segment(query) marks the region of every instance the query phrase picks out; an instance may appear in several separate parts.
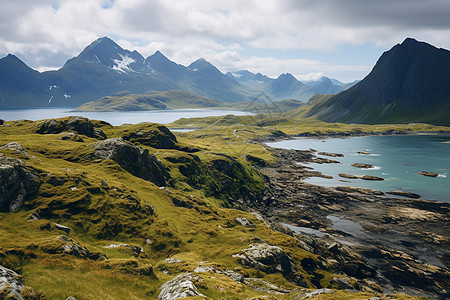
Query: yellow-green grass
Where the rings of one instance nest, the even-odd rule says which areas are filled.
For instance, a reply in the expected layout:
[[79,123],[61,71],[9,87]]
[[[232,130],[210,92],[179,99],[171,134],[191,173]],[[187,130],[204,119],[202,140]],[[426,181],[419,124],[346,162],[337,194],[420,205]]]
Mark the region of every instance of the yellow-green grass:
[[[264,274],[254,269],[240,265],[233,256],[253,243],[264,242],[282,247],[295,260],[299,272],[304,278],[308,288],[314,288],[310,281],[313,276],[303,271],[300,263],[303,258],[318,260],[317,256],[304,250],[296,239],[271,229],[269,225],[255,218],[252,214],[224,207],[224,201],[213,197],[206,197],[204,189],[196,189],[186,184],[186,177],[179,172],[177,163],[169,162],[168,156],[188,156],[187,152],[143,146],[159,157],[169,169],[176,183],[173,187],[162,189],[125,171],[117,164],[110,160],[99,161],[92,158],[93,145],[97,140],[83,136],[84,142],[60,139],[64,134],[36,134],[37,125],[33,122],[24,121],[20,122],[7,122],[5,126],[0,126],[0,146],[10,142],[19,142],[30,156],[4,149],[0,150],[4,155],[23,159],[28,165],[40,170],[42,185],[37,196],[27,200],[23,209],[15,213],[0,213],[0,264],[21,273],[30,287],[44,291],[49,299],[64,299],[71,295],[79,299],[129,299],[156,298],[163,283],[180,273],[194,270],[202,261],[219,269],[234,269],[251,277],[260,277],[284,289],[297,288],[280,274]],[[205,163],[222,156],[216,153],[224,153],[233,157],[258,183],[261,178],[245,159],[242,154],[251,154],[272,163],[275,159],[271,153],[251,140],[256,136],[265,134],[256,127],[255,133],[224,128],[209,128],[178,136],[179,142],[202,149],[196,154]],[[233,281],[221,274],[200,274],[204,281],[197,283],[201,293],[213,298],[243,299],[268,295]],[[107,262],[88,260],[65,254],[51,254],[44,250],[59,244],[58,236],[65,235],[54,227],[54,222],[71,227],[70,237],[81,246],[86,247],[92,252],[101,252],[109,258]],[[131,233],[123,230],[116,234],[102,237],[98,225],[104,220],[117,220],[126,228],[135,228]],[[149,130],[154,124],[140,124],[115,127],[105,126],[101,127],[109,137],[119,137],[127,130]],[[147,216],[139,210],[130,212],[123,197],[131,196],[138,200],[140,208],[147,204],[154,207],[155,215]],[[128,250],[104,248],[111,243],[125,243],[143,247],[145,252],[136,259]],[[126,267],[128,262],[135,263],[139,267],[153,265],[155,276],[137,275],[134,267]],[[248,228],[236,224],[235,217],[246,217],[256,223],[256,228]],[[334,275],[325,268],[317,272],[324,276],[320,283],[324,286],[331,286],[329,282]],[[48,217],[38,221],[25,221],[33,211],[46,212]],[[172,197],[178,197],[192,204],[192,209],[174,206]],[[356,299],[370,294],[338,292],[345,299]],[[52,186],[48,180],[51,176],[66,180],[62,186]],[[177,257],[185,263],[172,265],[164,263],[164,258]],[[282,299],[293,299],[295,295],[275,295]],[[88,210],[68,213],[74,207]],[[102,186],[101,179],[107,183],[108,187]],[[108,210],[101,210],[107,204]]]

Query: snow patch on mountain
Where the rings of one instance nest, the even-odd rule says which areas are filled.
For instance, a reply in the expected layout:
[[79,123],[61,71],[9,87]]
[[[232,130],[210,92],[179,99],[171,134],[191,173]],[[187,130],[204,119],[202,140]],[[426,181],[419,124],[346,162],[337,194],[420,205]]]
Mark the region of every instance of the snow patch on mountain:
[[135,60],[127,55],[124,56],[124,55],[119,54],[122,59],[121,60],[117,59],[115,59],[113,60],[116,65],[115,66],[114,65],[112,69],[122,73],[135,72],[129,66],[130,64],[135,62]]

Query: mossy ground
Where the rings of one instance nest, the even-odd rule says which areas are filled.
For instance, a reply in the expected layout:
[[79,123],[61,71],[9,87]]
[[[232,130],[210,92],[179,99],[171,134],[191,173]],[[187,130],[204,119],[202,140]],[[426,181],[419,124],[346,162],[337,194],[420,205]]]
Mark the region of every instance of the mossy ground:
[[[64,299],[72,295],[77,299],[156,299],[162,284],[179,273],[191,271],[201,264],[211,265],[218,269],[230,269],[252,277],[260,277],[284,289],[299,289],[278,273],[268,274],[240,265],[232,255],[254,243],[264,242],[282,247],[294,260],[308,288],[316,288],[312,283],[313,275],[302,269],[301,262],[305,257],[319,262],[320,258],[304,250],[296,239],[273,230],[270,226],[249,213],[231,208],[230,200],[242,193],[259,193],[264,187],[264,179],[245,157],[251,155],[270,163],[276,160],[262,145],[251,141],[268,133],[272,128],[237,126],[209,126],[205,129],[178,135],[178,143],[197,149],[195,153],[172,149],[158,149],[143,145],[138,145],[150,150],[169,169],[174,181],[173,187],[160,188],[123,170],[119,165],[110,160],[97,160],[92,158],[94,139],[83,136],[84,142],[61,139],[64,134],[36,134],[37,122],[17,121],[0,126],[0,146],[14,141],[20,143],[29,155],[4,149],[0,150],[4,155],[19,158],[40,172],[41,187],[36,195],[26,200],[24,207],[17,213],[0,213],[0,264],[24,275],[27,285],[45,293],[48,299]],[[197,283],[200,293],[214,299],[248,299],[266,296],[284,299],[293,299],[297,293],[282,295],[272,295],[233,281],[222,274],[200,273],[203,280]],[[69,236],[81,246],[86,247],[92,252],[99,252],[109,257],[106,261],[85,259],[54,251],[62,245],[58,237],[65,234],[53,226],[55,222],[72,228]],[[108,138],[121,136],[124,132],[154,129],[154,124],[125,125],[117,127],[100,124]],[[338,291],[336,295],[322,295],[318,299],[368,299],[372,294]],[[220,174],[210,166],[218,158],[229,162],[236,178]],[[145,249],[138,257],[125,248],[104,248],[111,243],[124,243]],[[332,272],[324,267],[316,272],[321,274],[320,286],[331,287]],[[256,223],[256,228],[248,228],[235,223],[235,217],[245,217]],[[199,168],[192,176],[182,172],[182,166],[189,167],[195,166]],[[181,259],[184,263],[168,264],[163,261],[170,256]],[[42,220],[26,221],[34,211],[42,215]],[[213,193],[220,190],[230,190],[226,198]],[[185,207],[175,205],[174,197],[183,203]],[[147,205],[152,206],[154,212],[150,212]]]

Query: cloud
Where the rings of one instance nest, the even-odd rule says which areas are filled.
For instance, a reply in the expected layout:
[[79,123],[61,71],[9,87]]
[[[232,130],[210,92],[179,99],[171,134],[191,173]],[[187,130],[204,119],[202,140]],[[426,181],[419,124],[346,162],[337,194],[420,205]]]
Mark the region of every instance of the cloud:
[[[295,70],[288,69],[284,71],[299,74],[322,72],[326,75],[337,67],[344,67],[343,71],[354,72],[349,77],[360,75],[366,66],[353,66],[336,61],[334,65],[317,63],[321,70],[310,68],[304,72],[296,71],[302,66],[307,69],[300,59],[315,59],[311,57],[295,57],[283,58],[281,54],[275,57],[274,51],[281,53],[288,51],[318,51],[322,53],[341,53],[332,57],[345,56],[345,46],[369,44],[387,49],[409,36],[431,43],[439,47],[450,48],[450,29],[448,0],[397,0],[362,1],[358,0],[264,0],[217,0],[213,1],[195,0],[23,0],[19,1],[3,1],[0,13],[0,55],[4,56],[9,52],[16,54],[33,68],[61,67],[68,58],[76,55],[87,45],[98,37],[109,36],[125,48],[137,50],[146,56],[159,49],[173,60],[186,64],[202,56],[220,65],[223,70],[229,61],[229,68],[249,65],[260,70],[268,69],[275,73],[276,66],[253,65],[275,62],[282,66],[290,67],[292,62],[296,66]],[[243,50],[247,53],[253,51],[258,52],[258,57],[240,57]]]

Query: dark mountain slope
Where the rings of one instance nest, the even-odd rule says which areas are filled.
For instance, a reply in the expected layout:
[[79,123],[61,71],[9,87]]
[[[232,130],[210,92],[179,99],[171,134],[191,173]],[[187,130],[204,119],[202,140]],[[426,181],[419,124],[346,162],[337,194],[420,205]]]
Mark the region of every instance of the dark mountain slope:
[[319,119],[327,122],[368,123],[424,122],[442,125],[450,125],[450,51],[443,49],[439,49],[431,45],[408,38],[401,44],[397,45],[382,55],[373,69],[368,76],[351,88],[337,95],[326,101],[316,104],[310,111],[308,116],[316,115]]
[[[39,72],[28,67],[27,65],[14,55],[9,54],[0,60],[0,106],[5,107],[13,106],[20,102],[24,106],[35,106],[37,102],[41,105],[45,105],[50,99],[50,93],[49,84],[44,80]],[[32,95],[34,101],[30,101]]]

